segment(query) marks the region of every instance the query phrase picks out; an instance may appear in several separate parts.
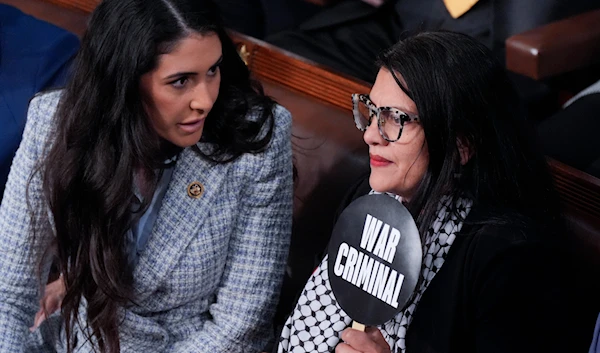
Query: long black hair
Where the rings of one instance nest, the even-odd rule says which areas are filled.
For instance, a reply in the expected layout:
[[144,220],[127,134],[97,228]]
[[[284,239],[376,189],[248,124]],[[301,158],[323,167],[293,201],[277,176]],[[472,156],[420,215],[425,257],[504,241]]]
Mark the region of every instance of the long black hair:
[[[562,224],[558,202],[546,161],[537,146],[518,98],[505,70],[485,46],[467,35],[445,31],[421,33],[404,39],[380,55],[379,66],[386,68],[396,76],[397,82],[415,103],[424,130],[429,156],[428,169],[415,195],[408,206],[417,219],[421,235],[425,235],[436,216],[440,199],[448,196],[453,200],[462,197],[473,199],[474,205],[492,211],[493,216],[487,219],[493,222],[503,222],[507,211],[550,226]],[[472,155],[465,165],[462,164],[458,144],[465,146]],[[450,201],[451,211],[457,214],[456,202]]]
[[[80,303],[85,299],[87,320],[83,331],[99,352],[119,352],[119,307],[134,303],[132,270],[129,266],[126,249],[126,234],[132,225],[132,210],[136,209],[134,190],[134,175],[141,173],[147,175],[160,168],[165,158],[165,144],[153,129],[143,108],[140,90],[140,77],[155,68],[160,54],[169,53],[178,41],[193,33],[199,34],[216,33],[222,43],[223,55],[219,96],[207,118],[202,138],[216,147],[207,155],[197,152],[214,163],[226,163],[245,153],[257,153],[263,150],[271,139],[274,121],[272,110],[274,104],[250,78],[249,72],[222,26],[216,5],[210,0],[103,0],[93,13],[74,64],[73,75],[62,94],[56,115],[57,132],[42,168],[44,192],[52,214],[56,233],[56,254],[66,286],[66,295],[62,303],[62,315],[65,320],[68,353],[74,350],[74,325],[78,323]],[[251,109],[259,118],[250,120],[246,118]],[[150,190],[157,188],[155,181]]]

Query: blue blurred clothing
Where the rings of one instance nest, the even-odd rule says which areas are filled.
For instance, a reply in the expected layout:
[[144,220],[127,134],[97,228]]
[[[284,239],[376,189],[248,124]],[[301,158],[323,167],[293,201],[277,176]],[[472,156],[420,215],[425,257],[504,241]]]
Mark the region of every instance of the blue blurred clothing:
[[596,324],[594,332],[593,340],[590,348],[589,353],[600,353],[600,316],[599,314]]
[[[159,174],[160,178],[157,184],[156,189],[149,203],[148,207],[133,226],[127,233],[129,261],[132,268],[136,267],[140,254],[145,248],[151,234],[165,195],[172,178],[176,157],[166,162],[162,172]],[[136,197],[140,203],[145,199],[136,187]]]
[[47,89],[63,85],[67,75],[67,69],[79,46],[79,40],[75,35],[55,26],[32,17],[11,6],[0,4],[0,199],[1,201],[13,157],[20,143],[26,119],[27,108],[30,100],[37,92]]

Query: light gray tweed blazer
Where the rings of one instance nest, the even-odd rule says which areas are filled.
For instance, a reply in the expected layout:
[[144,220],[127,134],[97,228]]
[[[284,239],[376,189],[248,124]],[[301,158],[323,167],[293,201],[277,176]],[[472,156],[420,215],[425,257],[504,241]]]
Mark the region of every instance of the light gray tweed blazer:
[[[134,272],[134,286],[137,298],[136,304],[122,309],[123,320],[120,326],[121,352],[259,352],[272,336],[270,322],[276,306],[288,251],[292,219],[292,159],[290,139],[291,117],[287,110],[277,105],[275,112],[275,127],[273,137],[265,153],[247,154],[228,164],[216,165],[203,160],[190,148],[184,150],[179,157],[150,238]],[[31,181],[28,195],[26,190],[29,178],[53,135],[53,117],[61,92],[51,92],[32,99],[22,143],[14,159],[0,211],[0,352],[60,352],[64,350],[60,316],[56,314],[31,335],[29,329],[39,305],[40,291],[37,260],[51,241],[37,228],[32,242],[33,224],[48,227],[48,212],[43,199],[40,176],[37,172]],[[200,199],[190,198],[187,193],[188,184],[199,180],[206,188]],[[79,328],[77,352],[89,352],[90,348]],[[32,214],[38,222],[30,223]],[[211,147],[200,144],[201,149]]]

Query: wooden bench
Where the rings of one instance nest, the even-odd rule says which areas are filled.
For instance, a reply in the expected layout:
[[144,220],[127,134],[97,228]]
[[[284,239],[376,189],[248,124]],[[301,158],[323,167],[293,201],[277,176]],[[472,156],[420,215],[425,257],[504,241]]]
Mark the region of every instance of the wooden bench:
[[[369,171],[368,150],[362,139],[362,134],[356,129],[352,120],[350,94],[355,93],[368,93],[370,86],[366,83],[331,71],[326,68],[257,40],[235,33],[231,35],[237,44],[240,54],[246,61],[253,74],[263,85],[267,94],[289,109],[293,113],[294,154],[298,175],[294,204],[294,223],[291,261],[301,265],[295,275],[305,279],[311,274],[314,252],[325,247],[333,226],[333,215],[344,193],[359,177]],[[550,166],[564,205],[566,214],[579,241],[581,254],[586,257],[595,268],[600,268],[600,180],[551,159]],[[84,32],[87,16],[99,0],[0,0],[0,3],[11,4],[34,16],[55,24],[79,35]]]

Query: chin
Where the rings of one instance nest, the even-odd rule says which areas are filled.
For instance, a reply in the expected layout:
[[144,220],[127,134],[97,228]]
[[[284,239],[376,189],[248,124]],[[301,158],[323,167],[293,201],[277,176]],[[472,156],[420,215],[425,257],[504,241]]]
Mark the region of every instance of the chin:
[[182,140],[180,139],[176,140],[172,139],[168,141],[170,142],[174,145],[181,148],[186,148],[194,145],[197,141],[196,142],[192,142],[188,140]]
[[390,179],[389,177],[374,175],[372,172],[369,179],[370,186],[374,191],[382,193],[391,193],[400,196],[404,199],[409,199],[412,194],[411,190],[408,190],[401,185],[390,183]]
[[184,148],[190,147],[194,145],[199,142],[201,138],[201,134],[196,135],[195,133],[194,135],[186,136],[183,137],[179,136],[175,138],[171,139],[169,139],[170,142],[179,147]]
[[190,147],[198,143],[200,139],[196,139],[192,141],[186,141],[182,143],[182,144],[178,146],[184,148]]
[[386,192],[390,192],[390,187],[389,183],[384,180],[381,176],[377,176],[372,173],[371,174],[369,180],[370,187],[371,187],[374,191],[383,193]]

